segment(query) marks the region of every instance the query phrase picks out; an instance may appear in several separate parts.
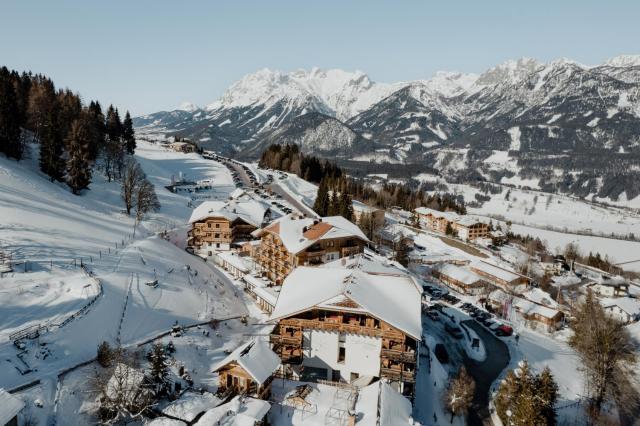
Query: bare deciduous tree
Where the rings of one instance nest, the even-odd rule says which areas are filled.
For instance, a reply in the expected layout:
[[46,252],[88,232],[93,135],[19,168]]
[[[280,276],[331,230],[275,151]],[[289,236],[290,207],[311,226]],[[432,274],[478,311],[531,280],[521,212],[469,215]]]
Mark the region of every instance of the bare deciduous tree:
[[161,207],[155,191],[154,185],[145,178],[144,178],[136,189],[135,198],[136,219],[134,226],[134,237],[137,224],[142,220],[147,213],[156,211]]
[[472,403],[475,390],[475,380],[469,375],[464,367],[460,367],[458,374],[451,382],[447,391],[446,404],[451,412],[451,422],[453,420],[454,415],[466,415]]
[[571,323],[574,333],[568,342],[576,351],[582,363],[587,391],[591,399],[589,406],[589,413],[594,419],[599,417],[603,404],[607,401],[617,401],[620,409],[629,404],[628,397],[630,389],[626,389],[625,383],[626,371],[636,362],[637,356],[633,340],[624,325],[606,313],[600,304],[594,297],[591,291],[588,291],[585,301],[578,306],[574,314],[576,319]]
[[123,172],[121,188],[121,195],[124,202],[127,215],[131,215],[130,214],[135,202],[135,195],[139,186],[140,186],[145,177],[144,173],[138,162],[133,158],[129,158],[126,162]]

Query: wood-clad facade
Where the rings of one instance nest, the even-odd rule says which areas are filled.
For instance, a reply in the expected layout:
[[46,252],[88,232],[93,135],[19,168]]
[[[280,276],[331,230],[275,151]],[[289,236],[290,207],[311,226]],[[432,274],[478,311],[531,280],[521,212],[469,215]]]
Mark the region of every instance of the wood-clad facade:
[[[289,252],[277,232],[271,232],[268,227],[262,235],[260,247],[255,250],[255,259],[263,275],[276,284],[281,284],[284,280],[295,267],[304,265],[309,266],[317,265],[364,252],[366,242],[356,236],[331,239],[322,239],[317,241],[312,245],[296,253]],[[307,230],[303,235],[308,238],[312,237]]]
[[195,251],[228,250],[233,242],[252,238],[250,233],[258,228],[239,218],[232,221],[225,217],[221,216],[212,216],[193,223],[191,228],[188,232],[187,245]]
[[[327,366],[326,377],[336,381],[344,381],[344,376],[340,377],[340,372],[331,369],[333,365],[340,369],[340,363],[364,363],[358,353],[358,348],[349,348],[350,340],[360,338],[375,342],[375,346],[367,343],[367,347],[375,347],[376,364],[374,370],[369,370],[367,375],[389,379],[396,384],[398,389],[403,395],[413,398],[415,390],[416,370],[418,359],[418,341],[412,337],[385,322],[366,313],[344,310],[336,309],[328,309],[314,308],[279,321],[271,335],[272,350],[281,358],[283,364],[293,366],[303,366],[308,370],[320,370],[312,367],[314,359],[307,359],[308,355],[318,349],[313,346],[318,344],[311,337],[313,332],[321,332],[326,335],[335,334],[338,341],[335,354],[331,352],[326,356],[331,357],[335,355],[334,359],[322,359],[321,364]],[[358,377],[357,373],[351,373],[352,380]],[[344,359],[354,355],[354,360]]]
[[243,395],[248,395],[260,399],[268,400],[270,396],[271,388],[273,377],[269,377],[262,385],[258,384],[245,369],[236,362],[232,361],[218,370],[219,375],[218,392],[222,394]]

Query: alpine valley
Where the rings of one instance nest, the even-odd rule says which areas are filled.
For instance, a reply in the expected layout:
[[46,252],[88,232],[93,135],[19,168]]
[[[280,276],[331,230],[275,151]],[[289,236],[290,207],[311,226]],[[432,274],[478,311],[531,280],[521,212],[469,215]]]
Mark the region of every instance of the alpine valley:
[[640,195],[640,56],[617,56],[597,66],[587,66],[565,59],[544,63],[525,58],[503,63],[479,75],[439,71],[432,79],[388,84],[373,82],[365,73],[315,69],[284,73],[264,69],[246,76],[231,86],[221,98],[203,108],[188,104],[174,111],[164,111],[133,119],[139,135],[166,137],[177,136],[188,138],[204,148],[243,159],[256,159],[269,144],[296,143],[305,152],[333,159],[354,173],[384,173],[391,177],[405,178],[425,172],[440,175],[450,182],[467,183],[482,181],[498,183],[515,183],[535,189],[624,204]]

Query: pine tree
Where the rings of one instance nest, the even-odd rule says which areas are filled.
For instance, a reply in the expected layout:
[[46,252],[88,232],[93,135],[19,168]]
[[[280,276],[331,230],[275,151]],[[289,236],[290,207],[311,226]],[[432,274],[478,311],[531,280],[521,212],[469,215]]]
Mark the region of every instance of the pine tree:
[[94,162],[97,159],[100,152],[104,147],[106,132],[105,118],[99,102],[92,100],[88,108],[88,113],[93,129],[91,142],[89,146],[89,159]]
[[319,215],[324,217],[328,215],[329,206],[331,201],[329,196],[328,187],[325,179],[322,179],[319,186],[317,193],[316,199],[314,203],[313,210]]
[[9,157],[19,160],[22,158],[24,149],[21,137],[20,120],[16,94],[13,85],[8,76],[0,75],[0,152],[4,153]]
[[545,367],[541,374],[536,377],[536,392],[542,408],[541,413],[545,420],[547,425],[556,425],[556,417],[555,406],[558,394],[558,387],[549,368]]
[[165,383],[168,374],[167,357],[164,346],[160,343],[157,343],[152,346],[150,357],[151,365],[151,375],[152,379],[155,383],[160,384]]
[[41,171],[48,175],[52,181],[56,180],[61,181],[64,175],[64,168],[65,164],[62,157],[63,153],[63,142],[59,132],[57,112],[53,107],[47,114],[40,137],[40,158],[39,162]]
[[352,199],[350,195],[346,191],[342,191],[339,200],[339,210],[338,214],[348,220],[353,222],[353,208]]
[[92,138],[90,125],[87,117],[74,120],[67,138],[67,145],[69,152],[69,158],[67,164],[67,182],[74,194],[78,195],[80,190],[87,188],[91,180],[91,166],[89,158],[89,148]]
[[125,146],[126,152],[131,155],[134,154],[136,146],[135,132],[134,132],[132,120],[128,111],[127,110],[125,117],[122,127],[122,136],[123,142]]

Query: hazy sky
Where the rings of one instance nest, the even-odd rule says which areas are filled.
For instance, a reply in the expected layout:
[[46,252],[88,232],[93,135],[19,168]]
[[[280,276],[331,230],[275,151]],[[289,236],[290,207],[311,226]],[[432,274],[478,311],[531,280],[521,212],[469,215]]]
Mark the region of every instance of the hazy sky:
[[175,107],[187,100],[203,106],[222,94],[227,86],[244,75],[264,67],[286,71],[315,67],[365,71],[373,80],[390,82],[430,77],[437,70],[480,72],[507,59],[527,56],[546,61],[566,56],[586,64],[594,64],[619,54],[640,53],[640,1],[541,0],[397,1],[278,1],[274,0],[250,1],[75,0],[3,0],[0,4],[0,63],[14,69],[40,72],[52,77],[58,86],[67,86],[81,93],[85,99],[96,98],[103,103],[113,103],[137,115]]

